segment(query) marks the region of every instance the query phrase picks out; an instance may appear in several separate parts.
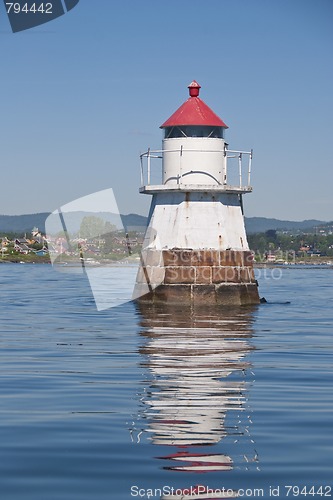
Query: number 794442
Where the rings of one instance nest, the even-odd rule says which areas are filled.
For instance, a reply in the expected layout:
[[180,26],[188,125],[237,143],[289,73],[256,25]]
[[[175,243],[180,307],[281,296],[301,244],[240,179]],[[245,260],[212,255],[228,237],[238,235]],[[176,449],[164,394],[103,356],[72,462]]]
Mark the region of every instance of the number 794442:
[[24,13],[28,14],[29,13],[33,13],[52,14],[52,10],[53,6],[52,3],[47,3],[41,2],[43,3],[34,2],[33,4],[29,5],[26,3],[22,5],[17,2],[6,2],[7,14],[12,13],[17,14]]

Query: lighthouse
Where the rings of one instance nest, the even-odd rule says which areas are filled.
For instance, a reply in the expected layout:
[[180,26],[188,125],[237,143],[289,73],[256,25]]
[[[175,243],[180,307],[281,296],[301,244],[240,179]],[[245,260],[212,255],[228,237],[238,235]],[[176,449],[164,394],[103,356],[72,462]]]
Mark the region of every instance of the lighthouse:
[[141,301],[187,305],[246,305],[259,303],[258,288],[253,269],[253,257],[248,245],[244,223],[242,195],[253,191],[250,183],[252,151],[238,151],[229,149],[225,137],[227,126],[222,119],[211,110],[199,96],[201,86],[195,80],[188,86],[189,97],[160,127],[163,132],[162,150],[149,150],[141,155],[141,193],[153,195],[148,220],[148,226],[143,244],[141,263],[133,296]]

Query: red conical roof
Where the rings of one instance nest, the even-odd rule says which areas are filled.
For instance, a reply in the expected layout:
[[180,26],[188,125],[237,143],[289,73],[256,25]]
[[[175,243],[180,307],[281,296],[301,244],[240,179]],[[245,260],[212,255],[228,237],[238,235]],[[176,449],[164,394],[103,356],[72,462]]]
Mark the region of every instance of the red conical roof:
[[190,96],[160,127],[161,128],[176,126],[195,125],[214,126],[229,128],[198,96],[201,86],[195,80],[188,86],[189,90]]

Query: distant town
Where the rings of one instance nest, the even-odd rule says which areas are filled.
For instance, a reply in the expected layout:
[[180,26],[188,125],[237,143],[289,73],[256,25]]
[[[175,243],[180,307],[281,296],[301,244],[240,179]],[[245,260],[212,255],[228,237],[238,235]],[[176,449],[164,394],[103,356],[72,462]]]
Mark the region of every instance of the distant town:
[[79,234],[67,234],[63,231],[53,235],[44,234],[36,227],[24,235],[6,234],[1,236],[1,261],[46,263],[58,261],[70,263],[76,262],[80,259],[98,263],[108,260],[116,261],[139,254],[143,240],[144,232],[124,232],[124,230],[118,230],[108,222],[101,221],[93,217],[87,217],[83,219]]

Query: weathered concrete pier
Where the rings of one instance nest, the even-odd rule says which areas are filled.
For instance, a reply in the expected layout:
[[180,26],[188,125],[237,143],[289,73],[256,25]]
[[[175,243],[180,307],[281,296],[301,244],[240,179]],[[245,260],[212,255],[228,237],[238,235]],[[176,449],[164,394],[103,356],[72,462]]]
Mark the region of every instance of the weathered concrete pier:
[[[143,246],[141,267],[138,274],[135,296],[140,301],[193,304],[198,305],[246,305],[259,303],[258,289],[253,270],[253,256],[249,249],[244,224],[242,195],[253,191],[250,182],[252,151],[230,151],[223,135],[228,126],[199,98],[200,85],[194,80],[189,86],[190,97],[172,116],[161,125],[164,132],[162,149],[155,151],[149,150],[141,156],[141,193],[153,195],[149,218],[148,227]],[[162,180],[158,183],[153,183],[156,176],[156,162],[162,160]]]

